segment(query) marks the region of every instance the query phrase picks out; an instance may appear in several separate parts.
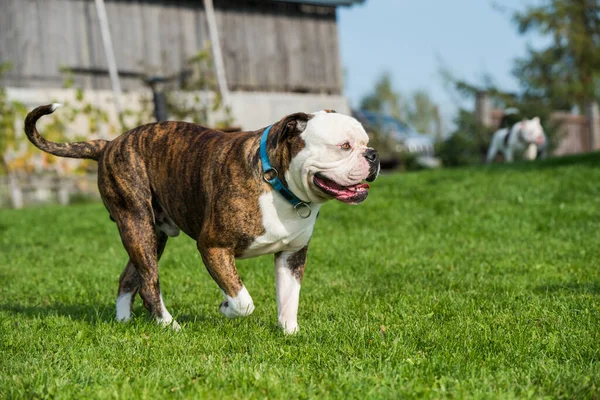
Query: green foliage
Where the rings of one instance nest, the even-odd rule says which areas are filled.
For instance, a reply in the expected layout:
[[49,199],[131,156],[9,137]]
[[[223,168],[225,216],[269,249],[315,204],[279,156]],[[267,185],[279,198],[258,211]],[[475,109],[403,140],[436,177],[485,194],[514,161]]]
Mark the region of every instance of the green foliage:
[[383,73],[376,83],[372,93],[365,96],[361,101],[360,108],[366,110],[382,114],[385,114],[401,120],[404,116],[403,103],[401,94],[393,88],[391,77],[390,73]]
[[600,100],[600,3],[596,0],[544,0],[534,5],[527,6],[523,11],[513,13],[513,20],[522,34],[534,31],[540,35],[549,39],[550,43],[546,48],[538,49],[529,48],[527,56],[515,62],[514,74],[520,81],[526,93],[544,99],[547,105],[556,109],[570,110],[573,105],[578,105],[582,110],[590,100]]
[[436,128],[435,126],[439,119],[438,108],[429,95],[425,90],[417,90],[406,97],[393,87],[391,74],[383,73],[374,86],[373,92],[363,97],[360,104],[360,108],[380,114],[388,115],[413,126],[419,132],[427,134],[434,132]]
[[[27,112],[26,108],[22,103],[8,100],[5,88],[0,85],[0,157],[2,166],[0,170],[2,174],[9,173],[14,167],[23,167],[26,163],[23,156],[17,157],[7,158],[7,152],[16,150],[21,148],[22,139],[24,138],[24,134],[17,133],[17,120],[23,120]],[[0,66],[0,77],[12,68],[11,63],[2,63]]]
[[405,151],[401,151],[398,156],[398,164],[396,168],[399,171],[418,171],[424,169],[424,166],[418,162],[418,155]]
[[430,134],[435,133],[436,136],[440,136],[442,132],[439,132],[439,119],[440,119],[438,107],[433,100],[425,90],[417,90],[411,94],[406,106],[406,121],[413,125],[418,132],[426,134]]
[[190,119],[195,123],[207,126],[209,121],[209,115],[214,113],[223,114],[223,118],[216,121],[215,128],[220,129],[230,128],[233,124],[234,120],[230,107],[223,104],[220,92],[219,93],[216,77],[214,71],[210,42],[206,42],[204,48],[188,60],[187,66],[192,72],[192,77],[184,80],[181,88],[182,92],[178,91],[171,91],[167,93],[167,100],[168,112],[177,120],[185,120]]
[[443,165],[451,167],[467,165],[480,164],[483,162],[493,134],[495,129],[482,126],[476,123],[473,113],[464,109],[460,109],[455,120],[456,130],[445,140],[437,143],[435,153],[442,161]]
[[383,176],[373,183],[368,200],[357,207],[332,202],[323,207],[311,242],[300,304],[300,334],[287,338],[277,329],[272,256],[239,261],[239,271],[257,306],[253,316],[229,321],[217,311],[222,294],[203,267],[194,242],[183,236],[169,240],[160,268],[165,303],[184,328],[177,334],[152,323],[138,297],[132,322],[123,325],[114,321],[117,280],[128,258],[113,224],[102,204],[1,211],[0,262],[0,398],[225,398],[470,399],[559,398],[592,399],[600,396],[600,301],[599,238],[600,234],[600,153],[586,156],[485,168],[451,169]]
[[[85,140],[92,136],[112,137],[128,129],[149,121],[149,113],[146,107],[136,113],[128,109],[124,111],[125,118],[117,122],[111,122],[106,111],[87,99],[83,89],[73,87],[74,83],[73,74],[67,69],[63,69],[64,77],[64,88],[75,90],[75,101],[61,101],[65,107],[46,117],[40,125],[43,126],[43,136],[49,140],[58,142],[80,140]],[[0,86],[0,154],[3,166],[3,174],[12,171],[29,171],[33,169],[32,161],[33,157],[41,157],[43,163],[47,166],[60,162],[65,164],[65,159],[50,155],[41,151],[31,144],[23,132],[16,132],[30,110],[22,103],[8,99],[4,88]],[[80,126],[82,120],[87,124],[80,134],[69,138],[65,134],[70,126],[77,121]],[[97,163],[87,160],[79,160],[74,172],[83,172],[90,169],[95,169]],[[0,75],[13,67],[9,64],[1,64],[0,69]]]

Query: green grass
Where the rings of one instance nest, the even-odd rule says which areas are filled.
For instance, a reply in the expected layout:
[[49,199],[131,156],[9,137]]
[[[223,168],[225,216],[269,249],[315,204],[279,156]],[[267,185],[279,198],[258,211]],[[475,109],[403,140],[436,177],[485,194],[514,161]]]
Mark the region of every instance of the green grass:
[[113,321],[118,277],[127,260],[115,227],[100,204],[0,211],[0,398],[327,398],[596,398],[600,397],[600,153],[538,163],[436,171],[384,176],[374,183],[368,202],[356,208],[333,202],[323,207],[311,244],[299,311],[300,334],[287,338],[277,328],[272,258],[267,256],[238,263],[240,272],[256,304],[255,314],[245,319],[228,320],[217,311],[222,295],[205,270],[190,238],[171,239],[161,263],[161,281],[167,305],[184,329],[178,333],[157,327],[137,300],[134,319],[126,325]]

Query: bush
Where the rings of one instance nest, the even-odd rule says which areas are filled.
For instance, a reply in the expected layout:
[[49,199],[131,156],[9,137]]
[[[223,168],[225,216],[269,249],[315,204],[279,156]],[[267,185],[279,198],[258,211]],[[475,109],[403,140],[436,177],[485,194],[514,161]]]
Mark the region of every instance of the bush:
[[472,113],[461,108],[456,120],[457,130],[452,133],[450,137],[443,141],[438,143],[436,147],[436,153],[441,160],[444,166],[456,166],[478,164],[483,163],[493,134],[496,129],[477,124]]

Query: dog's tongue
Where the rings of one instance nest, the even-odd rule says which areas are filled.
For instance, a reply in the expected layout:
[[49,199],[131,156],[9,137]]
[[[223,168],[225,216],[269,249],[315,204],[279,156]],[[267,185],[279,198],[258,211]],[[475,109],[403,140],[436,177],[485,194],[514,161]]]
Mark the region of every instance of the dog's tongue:
[[336,185],[338,187],[331,187],[335,192],[335,199],[347,203],[354,203],[358,197],[362,197],[371,186],[367,183],[363,183],[347,187],[343,187]]
[[368,194],[368,190],[371,186],[367,183],[361,183],[351,186],[342,186],[331,180],[320,177],[315,177],[321,187],[325,189],[328,194],[340,201],[346,203],[355,204],[364,200]]
[[348,188],[337,195],[335,197],[336,200],[346,203],[356,203],[362,201],[368,192],[367,191],[370,187],[368,183],[364,183],[351,187],[352,189]]

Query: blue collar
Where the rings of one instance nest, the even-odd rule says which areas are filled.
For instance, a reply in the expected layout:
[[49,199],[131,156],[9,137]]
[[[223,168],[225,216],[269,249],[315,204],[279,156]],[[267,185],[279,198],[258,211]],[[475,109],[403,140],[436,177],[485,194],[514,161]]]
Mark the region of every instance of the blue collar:
[[[299,217],[305,219],[311,215],[310,203],[302,201],[287,188],[279,178],[277,170],[271,166],[267,152],[267,140],[270,130],[273,125],[271,125],[265,129],[262,135],[260,143],[260,154],[262,166],[263,179],[288,201],[293,207]],[[270,180],[268,176],[273,176]]]

